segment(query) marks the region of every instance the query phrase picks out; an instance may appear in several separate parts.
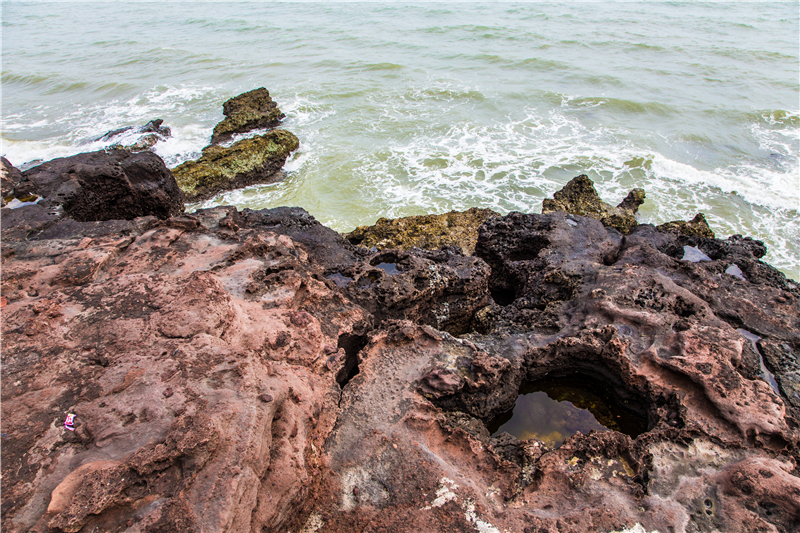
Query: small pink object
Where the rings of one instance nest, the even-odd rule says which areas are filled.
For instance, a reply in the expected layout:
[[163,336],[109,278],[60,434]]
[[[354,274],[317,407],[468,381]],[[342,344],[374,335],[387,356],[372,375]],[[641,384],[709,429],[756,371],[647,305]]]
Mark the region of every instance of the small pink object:
[[68,414],[64,423],[64,427],[69,430],[71,431],[75,431],[74,424],[75,414]]

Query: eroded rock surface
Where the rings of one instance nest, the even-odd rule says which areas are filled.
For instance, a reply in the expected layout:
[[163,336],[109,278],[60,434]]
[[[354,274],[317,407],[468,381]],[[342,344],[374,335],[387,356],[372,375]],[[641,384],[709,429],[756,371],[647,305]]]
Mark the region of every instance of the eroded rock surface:
[[[62,218],[33,233],[4,225],[2,255],[2,527],[4,531],[250,531],[254,532],[455,531],[550,533],[612,531],[793,531],[800,520],[799,436],[800,402],[800,286],[763,262],[764,244],[738,236],[721,240],[636,225],[625,236],[595,219],[559,211],[543,215],[514,213],[482,223],[473,257],[456,248],[371,251],[352,245],[297,207],[255,211],[222,207],[160,220],[151,216],[127,221],[83,222]],[[609,390],[646,424],[636,436],[610,431],[571,435],[556,449],[535,437],[525,440],[487,430],[488,421],[512,407],[523,383],[569,375]],[[38,212],[28,207],[10,222],[33,227]],[[72,431],[64,425],[67,414],[76,414]]]
[[185,192],[187,201],[193,202],[210,198],[222,191],[232,190],[259,183],[273,183],[281,178],[280,172],[290,153],[298,148],[300,142],[295,135],[285,130],[272,130],[263,135],[240,140],[228,148],[214,145],[204,148],[200,159],[183,163],[172,170],[180,188]]

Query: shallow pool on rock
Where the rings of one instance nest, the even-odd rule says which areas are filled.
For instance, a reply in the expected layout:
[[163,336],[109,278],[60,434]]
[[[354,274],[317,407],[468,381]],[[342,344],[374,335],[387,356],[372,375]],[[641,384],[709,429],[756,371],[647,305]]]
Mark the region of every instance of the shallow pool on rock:
[[523,385],[513,409],[494,418],[486,425],[493,436],[505,431],[521,440],[535,438],[552,447],[558,447],[569,437],[579,432],[586,434],[593,430],[601,431],[616,430],[634,438],[647,430],[647,417],[634,411],[637,406],[626,406],[615,398],[610,388],[580,374],[565,377],[545,378]]

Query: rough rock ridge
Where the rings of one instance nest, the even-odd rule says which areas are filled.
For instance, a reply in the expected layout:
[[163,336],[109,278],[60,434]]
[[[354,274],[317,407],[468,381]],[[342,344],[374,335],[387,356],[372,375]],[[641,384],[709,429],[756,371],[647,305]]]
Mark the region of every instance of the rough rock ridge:
[[[738,236],[723,240],[636,225],[625,235],[595,219],[559,211],[541,215],[515,213],[487,219],[480,228],[473,257],[453,248],[372,251],[354,246],[297,207],[255,211],[221,207],[160,220],[153,216],[102,222],[81,222],[56,216],[40,227],[38,205],[15,209],[2,235],[2,524],[3,531],[250,531],[254,532],[457,531],[547,533],[632,531],[794,531],[800,526],[800,480],[797,469],[800,410],[800,286],[761,261],[764,244]],[[638,436],[611,431],[572,434],[561,447],[489,432],[487,422],[513,405],[522,384],[569,375],[610,390],[646,423]]]

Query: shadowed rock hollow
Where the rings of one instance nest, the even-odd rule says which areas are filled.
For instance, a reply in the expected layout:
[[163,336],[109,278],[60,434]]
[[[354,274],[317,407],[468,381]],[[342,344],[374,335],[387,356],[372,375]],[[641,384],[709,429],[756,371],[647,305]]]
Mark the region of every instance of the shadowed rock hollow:
[[[473,257],[452,248],[372,251],[352,245],[297,207],[255,211],[221,207],[160,220],[153,216],[103,222],[81,222],[57,216],[42,222],[34,205],[3,213],[2,290],[2,521],[3,531],[219,531],[286,532],[421,531],[551,532],[628,531],[793,531],[800,521],[800,481],[797,468],[800,407],[800,286],[763,262],[763,244],[738,236],[723,240],[635,225],[625,236],[595,219],[559,211],[541,215],[516,213],[487,219],[480,227]],[[512,407],[521,386],[543,377],[578,374],[615,391],[620,401],[634,402],[647,430],[635,437],[612,431],[573,434],[557,449],[538,439],[488,433],[487,422]],[[700,251],[708,260],[684,261],[687,247]],[[74,432],[64,426],[67,414],[75,414]]]

